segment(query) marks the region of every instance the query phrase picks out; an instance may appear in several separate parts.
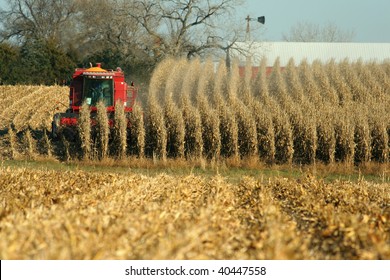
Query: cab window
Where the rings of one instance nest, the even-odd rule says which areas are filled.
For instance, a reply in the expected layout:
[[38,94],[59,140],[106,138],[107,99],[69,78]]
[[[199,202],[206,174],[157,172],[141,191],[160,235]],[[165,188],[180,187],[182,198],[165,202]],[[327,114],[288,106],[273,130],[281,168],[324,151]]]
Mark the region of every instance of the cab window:
[[113,106],[113,79],[107,79],[91,78],[85,77],[84,80],[83,101],[85,101],[91,106],[96,106],[99,101],[102,100],[106,106]]

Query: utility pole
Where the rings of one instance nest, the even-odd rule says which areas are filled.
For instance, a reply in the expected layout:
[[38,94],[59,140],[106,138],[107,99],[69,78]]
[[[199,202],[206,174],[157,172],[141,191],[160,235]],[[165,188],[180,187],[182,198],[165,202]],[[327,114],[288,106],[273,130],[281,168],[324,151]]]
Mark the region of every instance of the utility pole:
[[250,35],[250,21],[256,21],[260,23],[265,24],[265,16],[261,16],[256,18],[252,18],[248,15],[245,19],[247,21],[246,30],[246,35],[245,39],[246,41],[250,41],[251,40]]

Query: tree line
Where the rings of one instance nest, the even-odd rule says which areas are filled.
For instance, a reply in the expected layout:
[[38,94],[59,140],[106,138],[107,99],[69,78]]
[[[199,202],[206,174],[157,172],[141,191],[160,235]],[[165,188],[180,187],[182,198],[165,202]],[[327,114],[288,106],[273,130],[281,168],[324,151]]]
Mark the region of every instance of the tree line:
[[141,82],[147,81],[155,65],[167,56],[186,57],[206,56],[216,52],[226,52],[231,45],[245,35],[233,19],[235,8],[244,2],[240,0],[42,0],[9,0],[7,6],[0,10],[0,84],[60,84],[71,77],[74,68],[88,66],[90,62],[101,62],[106,69],[114,69],[118,66],[131,75],[134,80]]

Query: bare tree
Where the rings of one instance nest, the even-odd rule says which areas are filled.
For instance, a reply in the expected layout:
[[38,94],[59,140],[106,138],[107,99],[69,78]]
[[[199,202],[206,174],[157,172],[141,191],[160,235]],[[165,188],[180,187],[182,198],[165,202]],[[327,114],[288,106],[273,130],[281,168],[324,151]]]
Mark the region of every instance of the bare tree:
[[75,1],[71,0],[9,0],[8,4],[9,9],[0,11],[0,17],[2,20],[2,29],[0,35],[2,40],[14,38],[18,40],[22,40],[26,38],[43,39],[59,39],[60,33],[65,24],[76,11]]
[[211,49],[220,48],[224,39],[218,29],[219,20],[230,15],[234,6],[239,5],[243,1],[233,0],[161,0],[156,1],[148,0],[135,0],[133,3],[133,9],[126,10],[149,35],[148,40],[144,41],[145,47],[156,58],[172,55],[173,56],[179,56],[183,55],[190,57],[203,54]]
[[71,57],[74,62],[85,63],[89,60],[100,60],[108,64],[121,64],[131,70],[143,72],[147,72],[160,60],[167,56],[185,56],[189,58],[195,56],[206,55],[212,52],[221,51],[221,57],[233,47],[234,43],[244,36],[244,19],[241,19],[242,24],[234,23],[233,14],[236,6],[242,4],[244,0],[9,0],[7,8],[0,11],[0,41],[12,39],[24,46],[37,41],[36,46],[48,44],[52,47]]
[[288,34],[283,34],[283,41],[308,42],[348,42],[352,41],[355,35],[353,31],[344,31],[342,30],[334,24],[330,23],[323,26],[307,22],[299,22],[293,26]]
[[145,32],[141,32],[137,22],[131,16],[123,14],[124,6],[131,4],[131,1],[105,0],[84,0],[79,2],[79,12],[77,18],[77,32],[73,35],[78,38],[74,41],[79,47],[86,52],[93,52],[100,51],[104,49],[111,49],[123,54],[128,54],[133,52],[137,47],[137,43],[141,37],[145,36]]

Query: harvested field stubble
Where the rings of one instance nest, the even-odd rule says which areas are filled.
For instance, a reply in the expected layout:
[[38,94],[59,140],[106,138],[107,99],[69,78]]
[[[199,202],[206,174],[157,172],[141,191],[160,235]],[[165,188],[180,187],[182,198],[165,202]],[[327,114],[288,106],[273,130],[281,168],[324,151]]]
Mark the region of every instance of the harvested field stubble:
[[[70,160],[76,157],[82,160],[81,165],[98,164],[92,160],[99,160],[103,170],[110,164],[119,163],[126,166],[125,173],[70,171],[56,171],[0,166],[0,259],[390,259],[390,198],[388,176],[390,145],[390,63],[315,62],[311,65],[304,61],[297,65],[292,59],[284,70],[279,69],[280,61],[275,61],[275,70],[269,75],[266,71],[266,61],[262,59],[258,76],[251,80],[250,61],[246,62],[246,77],[240,78],[237,61],[230,70],[222,62],[216,69],[210,60],[206,62],[169,59],[161,63],[155,70],[149,86],[149,94],[145,104],[137,102],[131,113],[124,113],[122,104],[117,103],[113,129],[109,129],[107,115],[101,104],[97,111],[96,126],[91,126],[90,107],[85,103],[80,112],[78,135],[74,143],[62,136],[59,141],[48,137],[53,113],[65,111],[68,103],[67,88],[34,86],[0,86],[0,160],[12,159],[33,161],[51,158]],[[233,180],[219,176],[171,175],[161,174],[154,177],[132,174],[129,170],[138,164],[150,167],[162,166],[180,170],[180,165],[200,166],[207,173],[206,166],[229,169],[229,165],[261,167],[263,161],[278,170],[292,164],[312,164],[313,170],[347,169],[370,169],[384,181],[380,184],[365,182],[360,176],[356,183],[334,180],[331,184],[307,175],[298,179],[275,178],[266,180],[255,177],[240,177]],[[153,162],[145,157],[162,160]]]
[[8,168],[0,167],[0,229],[0,259],[7,259],[390,259],[390,205],[389,184],[376,184],[363,181],[355,183],[336,181],[329,184],[309,176],[297,180],[278,178],[264,183],[252,177],[243,177],[239,183],[232,183],[220,176],[208,178],[191,175],[185,176],[170,176],[162,174],[155,177],[131,174],[88,173],[81,171],[46,171],[21,168]]

